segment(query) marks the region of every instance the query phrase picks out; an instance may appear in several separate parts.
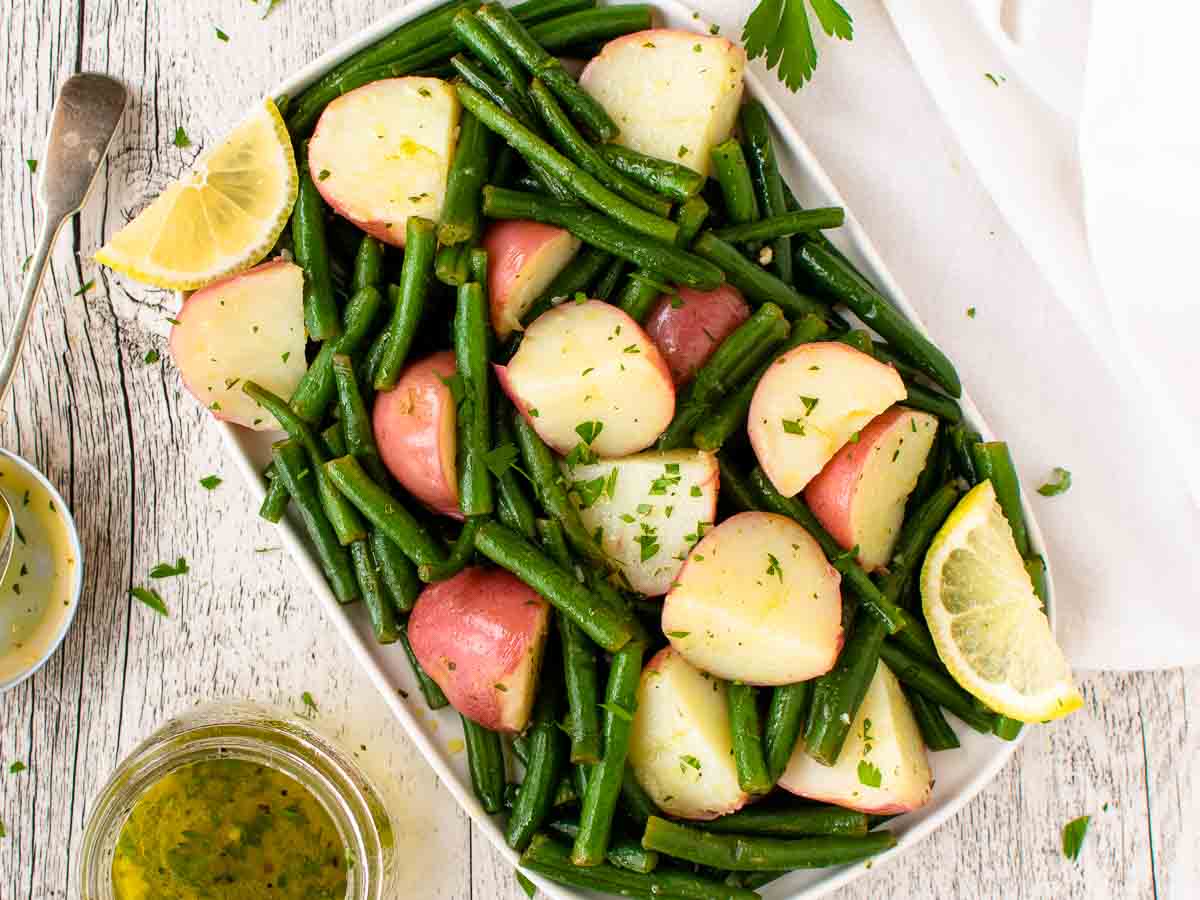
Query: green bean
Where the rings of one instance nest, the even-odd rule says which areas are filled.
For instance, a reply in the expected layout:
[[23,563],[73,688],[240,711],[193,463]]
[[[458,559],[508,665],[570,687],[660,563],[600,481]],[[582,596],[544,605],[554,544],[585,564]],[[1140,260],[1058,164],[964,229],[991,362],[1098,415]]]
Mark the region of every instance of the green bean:
[[591,293],[594,298],[606,301],[610,300],[616,288],[618,282],[624,274],[628,264],[624,259],[614,258],[600,279],[595,285]]
[[1021,505],[1019,480],[1007,444],[1003,442],[978,442],[970,447],[978,479],[991,481],[998,502],[1010,526],[1016,547],[1022,558],[1030,555],[1030,543]]
[[438,281],[448,286],[457,288],[469,281],[469,244],[455,244],[439,247],[435,254],[434,273]]
[[444,554],[431,534],[402,504],[372,480],[353,457],[345,456],[325,464],[323,468],[336,488],[377,528],[391,540],[416,564],[435,564],[444,560]]
[[921,376],[920,370],[897,354],[891,347],[880,341],[874,340],[872,352],[876,359],[892,366],[901,374],[907,384]]
[[584,201],[634,231],[666,243],[672,243],[677,236],[678,226],[659,215],[649,212],[614,192],[558,151],[534,132],[471,86],[461,83],[457,88],[462,105],[477,116],[484,124],[517,150],[528,161],[536,161],[569,186]]
[[949,442],[951,466],[957,475],[965,480],[969,486],[975,486],[981,479],[976,470],[974,460],[971,451],[971,446],[981,440],[980,435],[964,424],[959,424],[948,428],[945,432]]
[[258,513],[260,517],[274,524],[278,523],[286,512],[290,496],[282,482],[277,478],[270,478],[268,482],[266,491]]
[[647,187],[677,201],[684,202],[699,195],[705,183],[705,177],[685,166],[670,161],[662,160],[616,144],[601,144],[597,149],[616,170]]
[[[659,861],[659,854],[642,848],[639,842],[622,836],[615,836],[611,839],[606,855],[606,861],[617,867],[646,874],[654,871]],[[578,818],[563,818],[559,817],[547,823],[547,830],[573,840],[577,837],[580,829]]]
[[766,360],[762,361],[756,370],[737,387],[723,398],[717,407],[711,411],[693,434],[693,443],[697,448],[712,451],[719,450],[726,440],[745,423],[751,402],[758,383],[771,364],[783,354],[796,347],[820,339],[829,330],[823,319],[813,315],[805,315],[794,322],[790,336]]
[[675,416],[656,444],[659,450],[677,449],[687,444],[697,426],[707,418],[713,408],[733,387],[742,383],[790,332],[790,326],[777,304],[765,303],[720,344],[683,389],[677,399]]
[[302,157],[298,168],[299,188],[292,216],[292,234],[296,261],[304,271],[304,285],[303,300],[305,327],[310,339],[319,341],[338,336],[342,331],[330,273],[330,263],[326,241],[323,201],[312,179],[306,159]]
[[630,871],[605,863],[591,867],[578,867],[571,862],[569,850],[544,834],[536,835],[522,856],[519,864],[556,882],[579,888],[647,900],[670,898],[674,900],[759,900],[758,894],[748,889],[731,886],[679,869],[660,866],[652,873],[646,874]]
[[428,706],[431,710],[441,709],[448,705],[448,701],[440,687],[422,668],[412,648],[407,631],[407,623],[401,623],[399,627],[399,639],[417,680],[419,688]]
[[905,380],[906,398],[900,401],[900,405],[935,415],[946,423],[955,424],[962,421],[962,412],[957,402],[941,393],[912,382]]
[[1025,568],[1030,577],[1036,595],[1045,609],[1047,602],[1048,588],[1046,566],[1045,560],[1039,555],[1034,554],[1024,560]]
[[[733,225],[714,230],[714,235],[731,244],[773,240],[776,244],[794,235],[821,229],[840,227],[844,222],[844,210],[840,207],[824,207],[807,210],[787,212],[739,225]],[[782,256],[776,249],[773,253],[773,263],[784,257],[790,260],[790,256]]]
[[460,714],[467,754],[468,767],[473,789],[485,812],[492,814],[500,812],[503,808],[505,781],[504,761],[499,735],[468,718]]
[[780,306],[789,316],[794,317],[811,314],[829,318],[829,309],[827,305],[809,295],[802,293],[742,255],[736,248],[717,237],[712,231],[705,231],[697,238],[692,247],[692,251],[699,256],[717,265],[725,274],[730,282],[741,291],[748,299],[758,303],[773,302]]
[[[570,762],[589,764],[600,762],[601,736],[598,697],[597,661],[593,646],[579,627],[564,616],[558,616],[558,622],[563,659],[563,672],[569,711],[566,730],[571,739]],[[573,567],[562,526],[557,520],[538,520],[537,527],[543,548],[557,564],[569,570]]]
[[321,467],[328,457],[322,444],[317,439],[312,430],[281,398],[252,381],[244,381],[242,387],[244,393],[277,419],[289,436],[298,441],[305,447],[315,471],[317,491],[326,516],[341,544],[348,545],[367,536],[366,526],[354,508],[343,500],[324,474]]
[[572,863],[581,866],[594,866],[603,862],[610,842],[613,820],[625,769],[645,646],[641,640],[629,641],[613,655],[605,694],[604,719],[604,750],[602,760],[591,768],[587,791],[583,798],[580,819],[580,825],[571,856]]
[[475,281],[459,288],[454,323],[454,341],[457,370],[463,384],[463,400],[459,405],[459,486],[460,506],[465,516],[488,515],[494,510],[494,495],[491,477],[486,461],[492,449],[489,368],[488,356],[491,339],[488,306],[482,286]]
[[[496,478],[498,517],[503,524],[530,539],[536,537],[535,512],[522,484],[518,482],[516,470],[511,464]],[[512,428],[513,411],[510,403],[500,390],[496,387],[493,399],[493,424],[494,442],[497,448],[506,447],[517,448]]]
[[272,446],[272,454],[278,476],[296,503],[301,519],[317,553],[318,560],[334,594],[339,603],[350,603],[359,597],[349,553],[339,542],[322,508],[302,443],[292,438]]
[[654,817],[650,819],[642,840],[643,846],[673,857],[695,863],[733,871],[783,871],[801,868],[816,868],[844,864],[868,858],[896,845],[896,839],[890,831],[878,831],[859,836],[830,835],[799,838],[783,838],[713,833]]
[[795,837],[824,835],[863,836],[868,832],[868,815],[833,805],[810,803],[791,803],[787,805],[757,804],[745,807],[741,811],[706,822],[695,824],[701,830],[718,833],[735,834],[751,834],[780,837]]
[[406,613],[411,610],[422,588],[422,584],[412,563],[398,546],[380,530],[373,528],[368,538],[379,570],[380,577],[386,592],[397,613]]
[[599,103],[584,91],[566,71],[559,60],[554,57],[531,36],[528,31],[511,12],[498,3],[486,3],[476,13],[482,22],[512,52],[533,77],[542,80],[593,135],[604,142],[617,136],[618,128]]
[[355,294],[367,288],[379,289],[383,279],[383,265],[384,251],[382,243],[370,235],[363,235],[358,247],[355,257],[352,281],[352,289]]
[[607,561],[602,551],[585,528],[575,505],[569,498],[564,486],[564,480],[555,456],[541,439],[535,430],[523,416],[514,414],[512,421],[517,444],[526,472],[531,480],[539,502],[543,509],[562,525],[568,542],[576,553],[586,560],[607,568]]
[[739,682],[731,682],[726,689],[733,751],[739,786],[750,795],[765,794],[771,790],[773,783],[768,774],[764,753],[762,732],[758,706],[757,689]]
[[664,283],[658,274],[644,270],[636,270],[630,274],[616,302],[618,307],[637,322],[643,323],[655,306],[661,295],[672,290],[671,286]]
[[639,826],[644,827],[650,816],[659,815],[659,811],[654,802],[637,780],[632,767],[627,765],[621,784],[620,799],[621,806],[627,817]]
[[[460,118],[459,135],[452,164],[447,180],[446,192],[438,227],[438,238],[442,245],[454,245],[474,241],[480,233],[480,193],[488,175],[489,133],[474,116],[464,113]],[[460,15],[470,15],[464,11]]]
[[421,564],[418,568],[419,580],[426,583],[448,580],[461,572],[473,560],[475,553],[475,537],[480,527],[487,520],[482,515],[467,518],[446,559],[433,564]]
[[[765,221],[779,221],[774,217],[787,216],[786,200],[770,133],[770,123],[766,110],[759,101],[752,100],[742,106],[739,116],[741,130],[747,145],[748,162],[759,209]],[[793,283],[792,241],[787,233],[767,234],[760,237],[742,238],[741,240],[772,240],[772,270],[783,282]],[[726,241],[737,242],[726,236]],[[817,227],[837,227],[835,225]]]
[[954,398],[961,396],[961,383],[952,363],[943,353],[897,310],[850,268],[846,262],[828,250],[811,242],[805,242],[796,256],[796,261],[804,270],[806,277],[833,298],[845,304],[866,324],[870,326],[887,341],[893,350],[907,359]]
[[349,548],[359,589],[365,604],[376,640],[382,644],[394,643],[398,638],[398,634],[394,608],[386,596],[367,539],[351,543]]
[[528,325],[554,306],[553,301],[557,298],[572,297],[577,293],[586,292],[590,286],[612,263],[613,256],[605,250],[591,246],[584,246],[554,278],[549,285],[526,311],[520,317],[522,322]]
[[389,390],[394,387],[409,351],[424,308],[436,246],[435,224],[427,219],[413,216],[407,219],[405,253],[401,273],[400,285],[395,292],[393,314],[387,329],[389,337],[375,374],[374,384],[375,390]]
[[323,420],[336,395],[336,388],[331,365],[332,357],[336,354],[354,355],[364,341],[383,302],[382,294],[374,287],[367,287],[355,292],[348,302],[343,315],[343,331],[338,337],[325,342],[292,393],[288,403],[296,414],[309,425],[316,425]]
[[338,402],[346,452],[359,459],[367,470],[377,481],[386,482],[389,476],[383,465],[373,431],[371,419],[366,409],[358,384],[353,363],[350,357],[336,353],[331,362],[338,393]]
[[[935,433],[933,442],[913,490],[906,501],[906,515],[929,499],[936,490],[950,479],[948,449],[948,441],[944,428],[939,427]],[[906,591],[902,596],[908,596]]]
[[973,697],[949,678],[923,660],[911,654],[904,648],[885,640],[880,652],[881,657],[902,683],[958,716],[965,724],[982,733],[992,733],[995,718],[995,713],[979,709]]
[[687,249],[692,243],[710,214],[710,207],[703,197],[695,196],[680,204],[676,214],[676,221],[679,226],[679,235],[676,243],[680,248]]
[[605,41],[626,34],[647,30],[653,28],[651,7],[644,4],[625,4],[616,6],[581,10],[530,26],[528,30],[531,38],[548,51],[554,52],[596,41]]
[[658,216],[665,217],[671,212],[671,202],[627,178],[609,165],[602,155],[580,134],[548,88],[539,79],[534,79],[530,87],[530,95],[535,108],[555,141],[569,159],[608,188],[644,209]]
[[756,221],[760,214],[748,166],[740,143],[733,137],[711,148],[710,155],[716,180],[720,187],[728,216],[736,225]]
[[525,762],[525,776],[518,790],[508,822],[505,836],[509,846],[518,851],[524,850],[550,813],[560,779],[566,766],[567,752],[566,739],[557,725],[562,693],[558,671],[542,672],[538,685],[538,690],[531,724],[528,731],[528,745]]
[[[564,228],[585,242],[626,259],[634,264],[660,273],[670,281],[703,290],[713,290],[724,281],[724,275],[716,265],[691,253],[632,230],[616,220],[591,210],[552,201],[540,196],[489,186],[484,187],[484,214],[492,218],[507,219],[530,219]],[[678,226],[669,221],[671,241],[676,237]],[[650,215],[639,208],[639,215]]]
[[852,347],[869,356],[872,354],[873,343],[869,334],[865,330],[859,329],[851,329],[838,336],[835,341]]
[[772,784],[776,783],[787,767],[804,726],[811,700],[812,682],[806,681],[787,685],[782,685],[774,688],[767,716],[764,739],[768,776]]
[[518,63],[495,35],[470,11],[463,10],[456,14],[452,22],[452,26],[455,33],[469,51],[477,58],[497,77],[507,84],[522,99],[528,100],[525,74]]
[[763,511],[765,506],[756,495],[755,491],[743,473],[723,454],[719,454],[718,459],[721,497],[730,501],[738,511],[744,512],[753,511]]
[[573,573],[558,566],[519,534],[495,522],[488,522],[481,526],[476,536],[476,548],[495,563],[511,572],[545,598],[564,615],[570,618],[595,642],[611,652],[618,650],[630,640],[637,627],[631,616],[622,614],[598,602],[584,586],[580,584]]
[[[928,750],[936,752],[960,747],[960,742],[956,734],[943,715],[939,706],[921,694],[907,687],[902,687],[903,691],[913,713],[924,743]],[[1002,717],[997,717],[998,724]]]

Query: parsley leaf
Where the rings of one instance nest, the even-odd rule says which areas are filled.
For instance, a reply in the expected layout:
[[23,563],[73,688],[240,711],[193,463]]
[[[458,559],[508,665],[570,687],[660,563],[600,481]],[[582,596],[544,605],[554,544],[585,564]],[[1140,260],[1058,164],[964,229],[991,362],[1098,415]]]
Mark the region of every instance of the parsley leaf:
[[20,761],[14,761],[9,768],[10,774],[17,774],[27,769],[26,765]]
[[684,764],[691,767],[697,771],[701,771],[701,763],[695,756],[688,754],[680,755],[681,768],[682,770]]
[[1052,472],[1052,480],[1042,485],[1037,489],[1038,493],[1044,496],[1055,496],[1064,493],[1071,488],[1072,481],[1072,477],[1070,472],[1064,468],[1060,467],[1055,467]]
[[801,396],[800,398],[804,406],[806,415],[811,414],[813,410],[817,405],[819,401],[819,398]]
[[[818,61],[804,0],[761,0],[745,23],[742,38],[748,58],[753,59],[765,54],[767,69],[778,67],[777,76],[788,88],[795,91],[811,78]],[[825,33],[847,41],[853,38],[853,25],[849,13],[835,0],[808,0]]]
[[73,293],[73,296],[82,296],[95,287],[95,279],[87,281],[78,290]]
[[177,126],[173,140],[174,145],[178,148],[186,148],[191,146],[192,142],[182,126]]
[[1090,816],[1086,815],[1075,819],[1065,825],[1062,832],[1062,852],[1069,860],[1076,861],[1080,853],[1084,839],[1087,833],[1090,821]]
[[681,639],[689,636],[690,632],[688,631],[671,631],[665,633],[669,637]]
[[515,463],[519,453],[512,443],[506,442],[493,448],[484,455],[484,463],[495,478],[501,478]]
[[781,583],[783,582],[783,573],[778,558],[773,554],[767,553],[769,564],[765,574],[770,575],[776,575]]
[[782,427],[785,433],[795,435],[804,436],[806,432],[805,426],[802,420],[798,419],[788,420],[790,419],[781,419]]
[[200,479],[199,483],[206,489],[210,491],[214,489],[222,483],[223,479],[216,475],[210,475]]
[[159,594],[152,589],[148,589],[140,587],[136,587],[131,589],[129,593],[135,598],[161,615],[165,617],[169,615],[166,605]]
[[301,700],[310,715],[314,715],[318,712],[318,708],[310,692],[304,691],[301,695]]
[[531,900],[536,896],[537,890],[537,886],[518,870],[515,870],[515,875],[519,885],[526,895]]
[[571,490],[578,498],[580,508],[585,510],[591,507],[604,493],[606,480],[603,475],[587,481],[576,481],[571,484]]
[[599,421],[586,421],[576,426],[575,430],[585,444],[591,445],[595,439],[603,430],[603,423]]
[[228,34],[224,32],[221,28],[215,27],[216,36],[220,41],[224,42],[228,42],[229,38]]
[[173,567],[170,563],[160,563],[153,567],[149,574],[151,578],[158,579],[186,574],[189,570],[186,560],[181,556]]
[[27,159],[26,164],[31,174],[36,174],[38,166],[38,160],[34,159]]
[[144,363],[148,365],[158,362],[160,358],[159,352],[155,349],[149,349],[144,357]]
[[873,764],[864,759],[859,761],[857,769],[858,781],[865,786],[876,788],[880,787],[882,782],[882,774],[878,768]]

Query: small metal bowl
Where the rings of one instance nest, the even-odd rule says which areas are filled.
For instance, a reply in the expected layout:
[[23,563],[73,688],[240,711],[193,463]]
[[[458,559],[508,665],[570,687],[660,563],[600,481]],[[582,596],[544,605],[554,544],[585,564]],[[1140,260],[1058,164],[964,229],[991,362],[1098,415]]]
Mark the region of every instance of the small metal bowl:
[[[36,651],[30,650],[16,667],[0,664],[0,694],[32,676],[57,651],[71,626],[79,606],[83,583],[84,559],[77,528],[68,506],[51,482],[32,464],[12,452],[0,448],[0,455],[6,463],[22,470],[42,488],[53,505],[51,511],[63,525],[68,539],[70,572],[64,576],[70,579],[65,611],[49,632],[38,634]],[[19,541],[14,550],[12,561],[0,587],[4,594],[0,599],[4,603],[20,602],[20,597],[9,586],[14,580],[13,568],[28,554],[36,554],[40,548],[28,549],[28,544]],[[23,502],[23,497],[4,487],[4,480],[0,478],[0,485],[14,513],[14,521],[19,524],[22,519],[34,515]],[[29,559],[34,563],[35,575],[38,567],[36,559]]]

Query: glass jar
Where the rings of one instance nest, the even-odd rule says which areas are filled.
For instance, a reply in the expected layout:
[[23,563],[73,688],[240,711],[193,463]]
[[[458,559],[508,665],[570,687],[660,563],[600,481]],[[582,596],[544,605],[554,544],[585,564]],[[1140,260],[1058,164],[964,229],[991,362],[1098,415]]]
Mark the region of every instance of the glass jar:
[[200,707],[166,723],[120,763],[99,796],[83,837],[81,883],[83,900],[114,900],[112,869],[116,844],[128,816],[142,795],[169,773],[189,764],[218,758],[237,759],[271,767],[303,785],[328,812],[349,855],[347,900],[384,900],[392,895],[394,844],[390,821],[375,789],[348,757],[294,715],[247,703],[217,703]]

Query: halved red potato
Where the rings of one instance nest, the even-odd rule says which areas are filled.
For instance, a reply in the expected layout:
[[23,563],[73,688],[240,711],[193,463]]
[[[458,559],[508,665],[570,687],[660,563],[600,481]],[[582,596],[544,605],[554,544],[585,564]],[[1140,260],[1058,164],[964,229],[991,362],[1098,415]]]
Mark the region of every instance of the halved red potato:
[[456,458],[457,444],[457,414],[453,394],[446,382],[456,374],[456,360],[453,351],[442,351],[418,360],[405,368],[393,389],[377,393],[374,403],[372,417],[373,431],[382,461],[398,482],[415,497],[436,512],[460,519]]
[[488,287],[492,326],[498,338],[504,340],[515,330],[520,330],[523,315],[577,252],[581,242],[565,229],[525,220],[506,220],[491,223],[485,232],[482,245],[488,254]]
[[825,673],[833,666],[843,642],[840,576],[805,529],[790,518],[769,513],[752,512],[735,515],[713,528],[692,550],[663,604],[662,627],[674,648],[696,667],[725,679],[756,685],[780,685],[803,681]]
[[278,259],[206,286],[185,299],[170,333],[170,349],[187,390],[218,419],[258,430],[274,430],[280,427],[275,419],[242,391],[244,381],[253,381],[282,397],[288,399],[306,370],[302,270],[291,262]]
[[803,344],[786,353],[770,366],[756,387],[747,419],[749,436],[758,461],[775,488],[789,498],[804,488],[840,449],[873,418],[906,396],[906,389],[897,371],[855,348],[834,341]]
[[685,165],[707,176],[710,149],[730,136],[741,101],[746,54],[740,46],[724,38],[671,29],[656,29],[626,35],[608,42],[589,63],[580,78],[580,85],[601,103],[620,129],[616,142],[646,154]]
[[675,650],[666,646],[646,664],[640,680],[628,756],[635,777],[661,810],[674,817],[707,821],[736,811],[746,804],[750,796],[740,788],[733,757],[725,683],[695,668]]
[[549,446],[564,455],[584,440],[599,457],[622,457],[648,448],[671,421],[675,407],[675,389],[663,357],[638,323],[618,308],[599,300],[564,303],[538,317],[526,330],[519,348],[507,366],[496,366],[498,380],[513,402]]
[[844,445],[805,488],[805,499],[815,516],[844,549],[859,548],[858,561],[869,571],[888,565],[904,516],[905,504],[916,484],[934,441],[938,424],[936,416],[894,405],[872,420],[859,434],[859,439]]
[[689,449],[664,452],[647,452],[623,458],[573,466],[562,464],[569,491],[590,534],[599,531],[602,548],[619,567],[632,589],[653,597],[667,592],[689,552],[715,520],[720,475],[714,454]]
[[798,746],[779,782],[780,787],[799,796],[877,815],[889,815],[911,811],[927,803],[931,795],[933,779],[918,726],[898,681],[886,664],[880,661],[835,766],[822,765]]
[[425,672],[437,683],[458,712],[491,730],[514,733],[524,730],[529,718],[549,624],[549,606],[541,596],[506,570],[469,567],[452,578],[426,586],[416,601],[408,622],[408,634],[413,651]]
[[460,109],[455,89],[438,78],[412,76],[376,81],[341,95],[327,105],[308,144],[308,163],[312,179],[324,199],[334,210],[385,243],[403,247],[408,217],[419,216],[436,221],[441,214],[449,171],[457,138]]
[[665,358],[676,386],[689,381],[722,341],[749,317],[750,310],[740,292],[733,285],[723,284],[713,291],[702,291],[680,286],[676,295],[663,295],[647,319],[645,329]]

